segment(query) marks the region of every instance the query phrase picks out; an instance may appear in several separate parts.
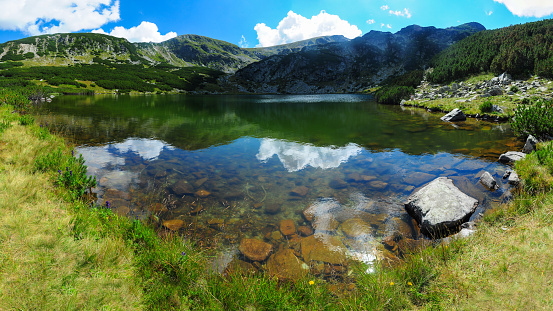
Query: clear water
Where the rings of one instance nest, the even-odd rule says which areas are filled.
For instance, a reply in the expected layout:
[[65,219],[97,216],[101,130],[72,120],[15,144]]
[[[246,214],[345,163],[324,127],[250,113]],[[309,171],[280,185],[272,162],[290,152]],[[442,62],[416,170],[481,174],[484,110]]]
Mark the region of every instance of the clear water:
[[[440,121],[440,116],[420,109],[378,105],[368,96],[354,95],[288,96],[63,96],[40,109],[38,118],[41,123],[73,140],[79,153],[86,159],[89,174],[98,176],[98,204],[105,205],[107,200],[116,213],[142,219],[155,215],[161,221],[179,219],[184,221],[180,233],[195,239],[205,247],[222,248],[234,245],[245,237],[254,237],[279,242],[275,234],[282,219],[292,219],[296,226],[311,226],[301,212],[313,205],[318,210],[331,211],[341,225],[350,218],[361,218],[370,224],[370,231],[363,235],[364,239],[376,241],[406,227],[413,229],[410,219],[403,207],[403,202],[414,190],[437,177],[449,176],[462,191],[480,200],[476,214],[500,203],[508,187],[501,178],[507,168],[496,161],[499,155],[507,151],[520,149],[522,142],[516,140],[508,125],[471,120],[454,124]],[[478,175],[484,170],[489,171],[501,185],[499,190],[491,193],[478,183]],[[346,239],[343,231],[323,228],[325,232]]]

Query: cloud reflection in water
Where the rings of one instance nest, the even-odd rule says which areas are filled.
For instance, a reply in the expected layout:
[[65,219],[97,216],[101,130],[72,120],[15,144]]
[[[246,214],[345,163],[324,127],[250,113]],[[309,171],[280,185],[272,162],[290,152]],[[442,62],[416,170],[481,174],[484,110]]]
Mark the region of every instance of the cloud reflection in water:
[[256,156],[259,161],[264,162],[276,155],[284,166],[289,172],[293,172],[301,170],[309,166],[316,168],[328,169],[339,167],[341,163],[347,162],[349,158],[357,155],[363,150],[358,145],[351,143],[343,147],[338,148],[326,147],[319,147],[307,144],[303,144],[281,140],[264,138],[266,139],[262,139],[258,154]]

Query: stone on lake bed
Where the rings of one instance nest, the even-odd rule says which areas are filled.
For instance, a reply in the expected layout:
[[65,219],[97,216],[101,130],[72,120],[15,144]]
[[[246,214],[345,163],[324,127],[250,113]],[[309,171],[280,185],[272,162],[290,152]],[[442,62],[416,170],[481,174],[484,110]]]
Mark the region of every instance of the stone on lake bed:
[[183,180],[180,180],[176,182],[176,183],[169,187],[169,188],[175,195],[180,196],[187,194],[192,194],[194,191],[193,186],[187,182]]
[[314,233],[313,229],[307,226],[299,226],[297,229],[299,235],[304,236],[304,237],[312,235]]
[[267,262],[267,268],[270,275],[278,277],[281,280],[297,280],[307,275],[308,271],[308,266],[295,255],[293,249],[286,248],[277,252],[271,256]]
[[246,238],[241,241],[239,248],[239,251],[248,259],[252,261],[263,261],[267,259],[273,249],[272,245],[256,239],[250,239]]
[[304,186],[298,186],[290,191],[290,195],[299,196],[301,197],[306,196],[309,190],[309,188]]
[[301,239],[301,250],[304,261],[308,264],[312,261],[317,261],[340,265],[345,265],[347,261],[346,255],[347,249],[343,243],[335,236],[324,234],[317,234]]
[[360,238],[370,236],[372,235],[372,228],[370,224],[359,218],[353,218],[347,220],[341,224],[341,230],[347,237],[352,238]]
[[265,213],[273,215],[279,213],[281,210],[281,204],[275,203],[267,203],[265,207]]
[[326,231],[332,232],[336,230],[340,224],[332,214],[322,214],[324,215],[320,215],[316,216],[312,224],[312,225],[315,230]]
[[280,221],[279,228],[281,233],[285,236],[289,236],[296,233],[296,229],[294,221],[291,219],[287,219]]
[[380,181],[371,181],[370,183],[369,181],[369,186],[374,189],[379,190],[384,190],[388,185],[388,183]]
[[334,179],[330,181],[329,186],[330,187],[334,189],[343,189],[347,187],[348,185],[344,180],[340,179]]
[[198,190],[196,193],[195,191],[195,195],[201,198],[209,197],[208,196],[212,194],[208,191],[201,189],[203,190]]
[[177,231],[184,226],[184,221],[179,219],[176,219],[172,220],[167,220],[163,221],[163,226],[170,230],[175,231]]
[[420,224],[421,230],[424,234],[435,237],[446,235],[450,232],[458,228],[462,223],[467,221],[475,210],[478,205],[478,200],[469,196],[461,191],[456,187],[451,179],[444,177],[439,177],[409,196],[405,204],[405,208],[409,214]]

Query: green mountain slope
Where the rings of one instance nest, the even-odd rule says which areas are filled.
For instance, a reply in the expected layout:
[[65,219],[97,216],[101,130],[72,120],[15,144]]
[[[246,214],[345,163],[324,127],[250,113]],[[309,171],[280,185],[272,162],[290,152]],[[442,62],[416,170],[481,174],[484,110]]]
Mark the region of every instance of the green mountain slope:
[[461,41],[440,53],[433,62],[434,71],[428,77],[432,82],[444,82],[459,79],[485,71],[490,71],[496,74],[507,72],[516,76],[535,74],[545,77],[553,77],[553,19],[512,26],[494,30],[483,31]]

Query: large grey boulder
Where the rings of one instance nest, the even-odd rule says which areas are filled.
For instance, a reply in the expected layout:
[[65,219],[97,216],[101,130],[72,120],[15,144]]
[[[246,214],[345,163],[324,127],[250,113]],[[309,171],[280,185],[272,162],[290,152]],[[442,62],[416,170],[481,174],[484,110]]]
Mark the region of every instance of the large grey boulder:
[[503,95],[503,90],[499,87],[497,86],[493,86],[495,87],[490,88],[488,92],[491,96],[494,96]]
[[515,162],[525,158],[526,154],[521,152],[511,151],[509,151],[499,156],[499,162],[505,163],[507,164],[511,164]]
[[455,121],[464,121],[466,120],[466,116],[465,115],[460,109],[456,108],[441,118],[441,120],[446,121],[452,122]]
[[405,204],[406,211],[419,223],[421,231],[425,235],[436,238],[444,236],[459,230],[459,226],[463,223],[467,221],[474,212],[479,203],[478,200],[467,195],[458,189],[454,184],[452,180],[446,177],[439,177],[409,196]]
[[528,154],[534,151],[538,141],[533,135],[529,135],[523,148],[522,152]]

